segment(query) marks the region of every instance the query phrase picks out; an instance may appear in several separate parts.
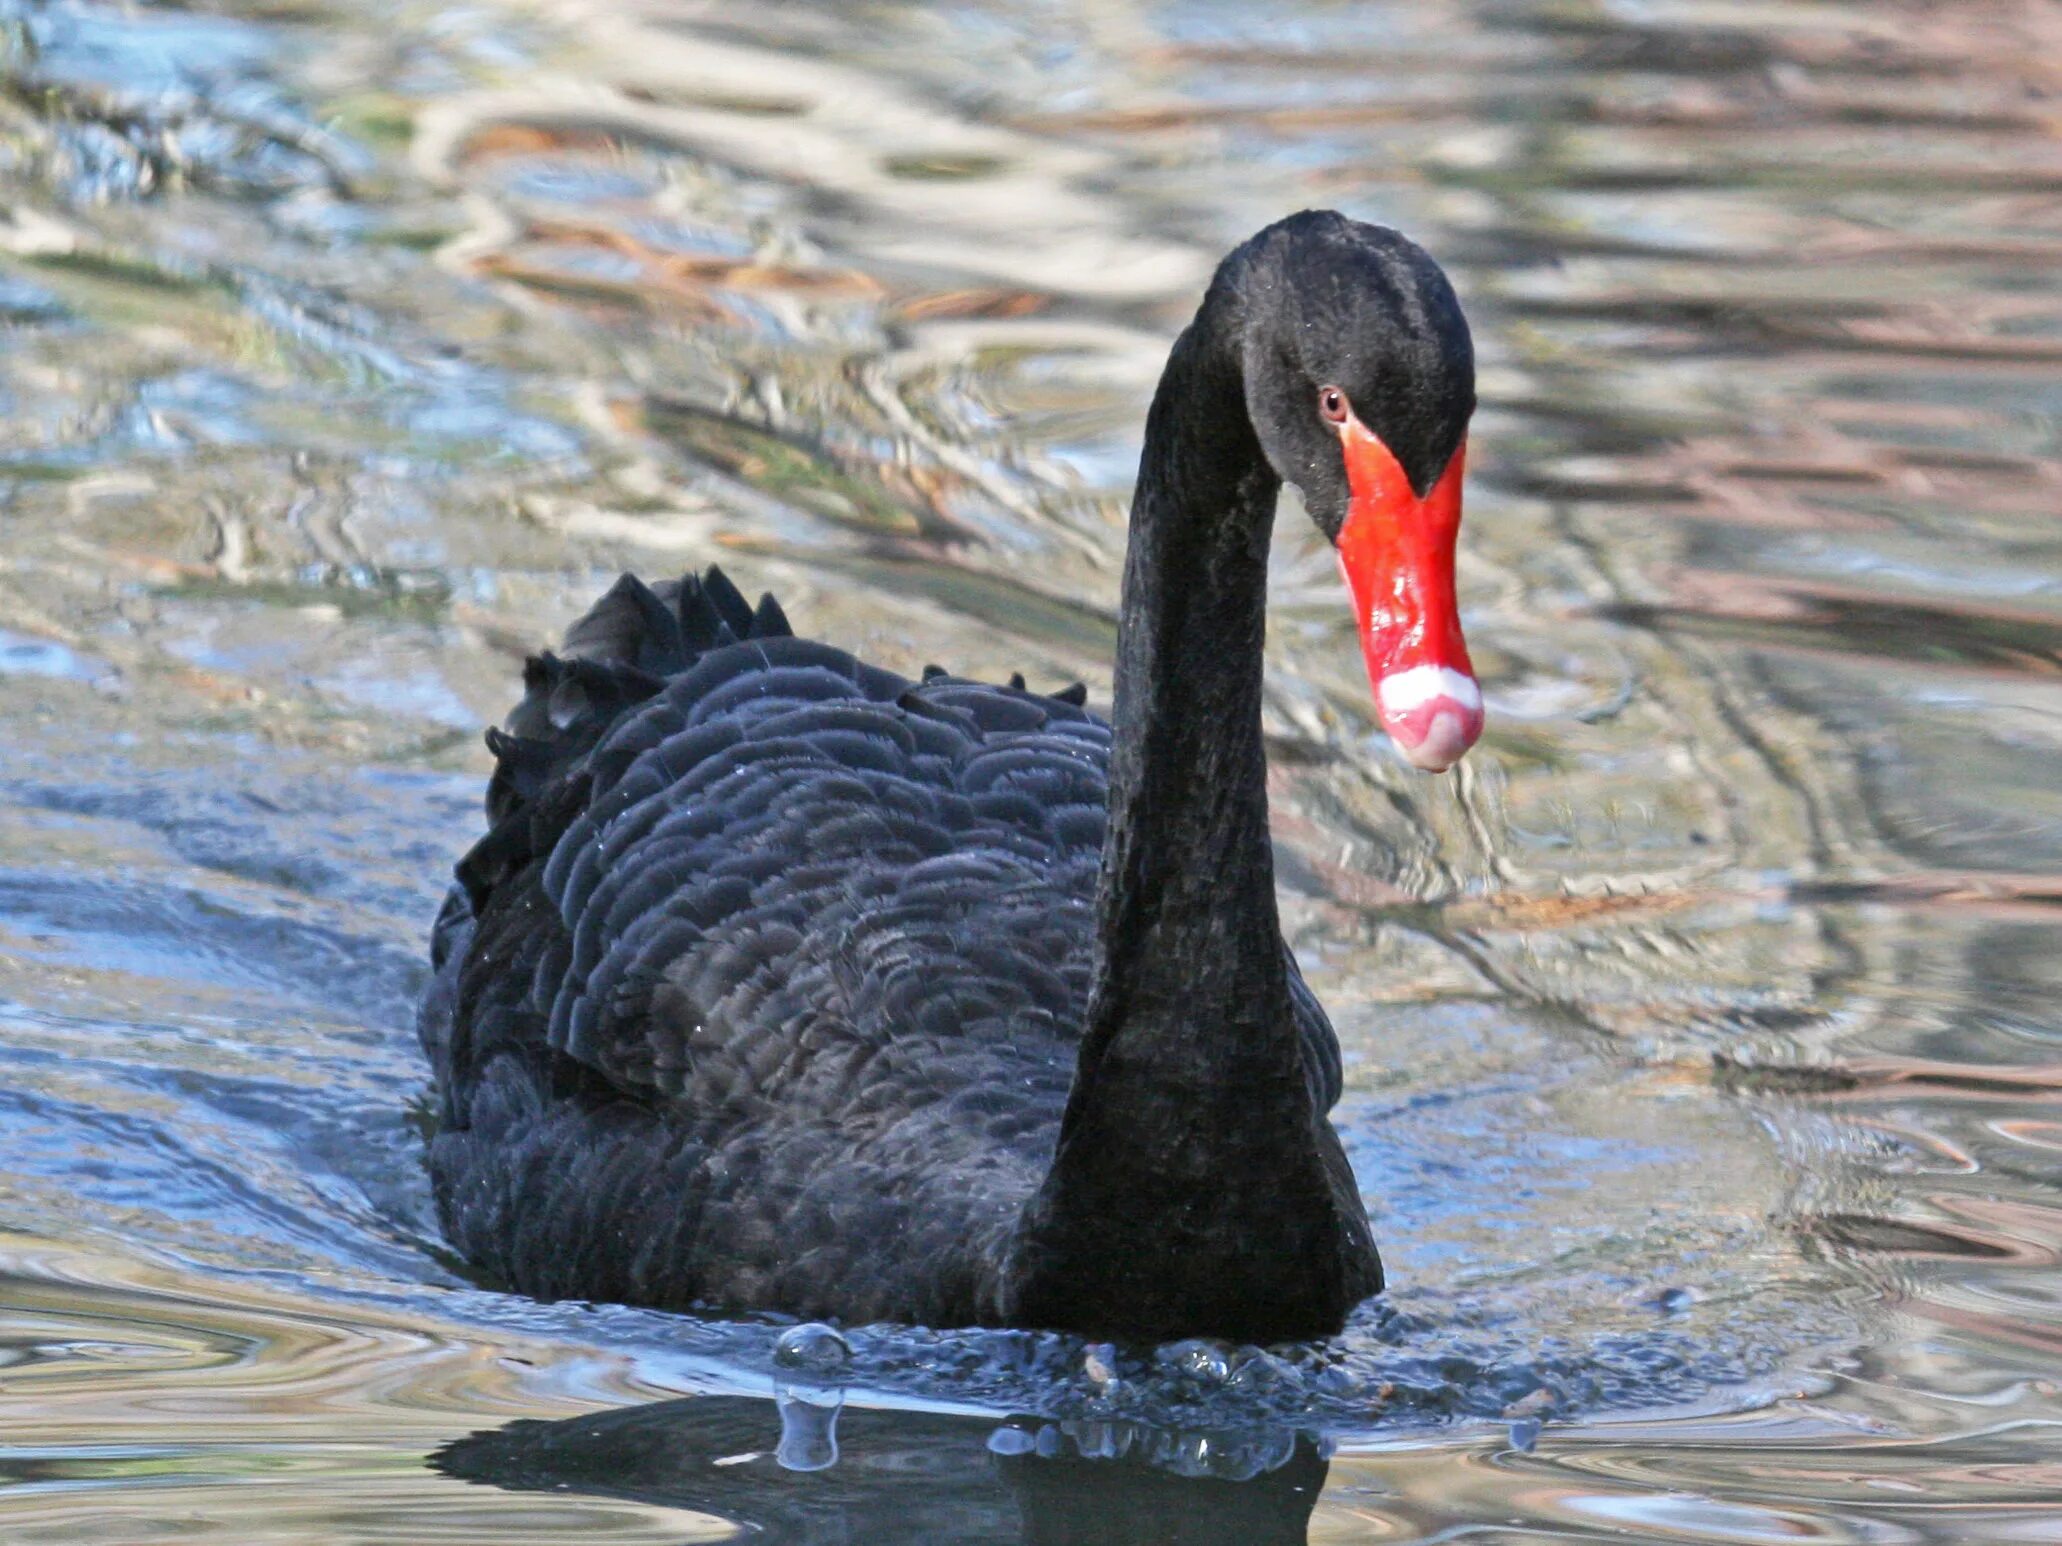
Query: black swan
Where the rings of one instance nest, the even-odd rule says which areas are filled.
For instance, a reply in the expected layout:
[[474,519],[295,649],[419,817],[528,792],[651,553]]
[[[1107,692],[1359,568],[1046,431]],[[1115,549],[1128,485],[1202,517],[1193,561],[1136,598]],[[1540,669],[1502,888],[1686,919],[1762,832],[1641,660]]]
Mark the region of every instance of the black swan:
[[465,857],[436,927],[421,1032],[441,1093],[429,1160],[443,1229],[488,1278],[530,1295],[953,1325],[1017,1325],[1149,1341],[1201,1334],[1261,1343],[1335,1333],[1383,1277],[1361,1198],[1328,1113],[1341,1091],[1338,1042],[1279,934],[1267,813],[1260,696],[1268,540],[1281,481],[1290,480],[1341,555],[1384,727],[1417,766],[1443,770],[1479,735],[1482,707],[1461,637],[1452,582],[1465,433],[1474,402],[1471,337],[1446,276],[1421,249],[1389,229],[1310,211],[1268,227],[1227,257],[1172,353],[1152,406],[1131,515],[1111,722],[1087,713],[1079,687],[1048,696],[929,673],[918,683],[796,636],[770,595],[754,610],[719,571],[651,587],[627,575],[525,673],[525,696],[490,742],[489,832]]

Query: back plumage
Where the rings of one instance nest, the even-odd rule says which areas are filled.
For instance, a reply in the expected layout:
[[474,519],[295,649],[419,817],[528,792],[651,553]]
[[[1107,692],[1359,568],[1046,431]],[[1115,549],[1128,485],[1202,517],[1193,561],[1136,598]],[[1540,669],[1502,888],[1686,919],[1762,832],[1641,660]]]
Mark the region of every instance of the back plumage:
[[437,926],[420,1032],[440,1083],[440,1124],[429,1154],[438,1207],[452,1243],[503,1284],[540,1297],[610,1298],[671,1307],[710,1304],[948,1324],[999,1320],[999,1279],[1019,1215],[1045,1173],[1073,1071],[1091,972],[1094,892],[1107,802],[1109,733],[1073,688],[1053,698],[931,674],[919,684],[794,635],[770,595],[754,609],[718,570],[652,588],[627,575],[569,631],[562,652],[528,662],[524,697],[489,743],[495,754],[486,834],[465,858]]

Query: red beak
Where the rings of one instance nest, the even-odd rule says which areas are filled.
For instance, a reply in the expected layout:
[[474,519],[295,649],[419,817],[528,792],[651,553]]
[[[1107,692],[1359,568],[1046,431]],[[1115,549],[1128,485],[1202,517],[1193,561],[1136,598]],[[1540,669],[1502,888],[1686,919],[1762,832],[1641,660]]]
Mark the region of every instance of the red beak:
[[1437,773],[1451,767],[1477,740],[1483,727],[1483,706],[1459,623],[1454,580],[1455,547],[1460,519],[1465,443],[1458,447],[1433,488],[1420,499],[1396,458],[1377,436],[1350,415],[1339,427],[1350,492],[1349,508],[1337,542],[1340,564],[1350,591],[1381,723],[1409,760],[1420,769]]

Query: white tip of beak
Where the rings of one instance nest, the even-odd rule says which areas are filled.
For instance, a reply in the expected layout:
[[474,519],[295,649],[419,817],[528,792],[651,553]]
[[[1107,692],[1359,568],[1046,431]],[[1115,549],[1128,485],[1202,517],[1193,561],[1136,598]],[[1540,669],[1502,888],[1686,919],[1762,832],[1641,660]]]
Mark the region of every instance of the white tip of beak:
[[1427,772],[1443,772],[1455,764],[1479,738],[1485,720],[1479,687],[1471,678],[1449,668],[1421,665],[1382,679],[1376,694],[1382,724],[1412,765]]
[[1444,772],[1457,763],[1473,744],[1480,730],[1471,731],[1459,710],[1440,710],[1432,715],[1422,740],[1413,745],[1397,742],[1408,761],[1421,770],[1434,773]]

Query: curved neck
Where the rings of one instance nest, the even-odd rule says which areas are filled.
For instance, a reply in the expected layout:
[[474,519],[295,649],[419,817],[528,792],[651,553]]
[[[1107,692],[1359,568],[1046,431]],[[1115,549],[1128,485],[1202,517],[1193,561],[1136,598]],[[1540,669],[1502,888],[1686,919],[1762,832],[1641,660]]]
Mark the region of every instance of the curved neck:
[[1211,327],[1216,311],[1207,305],[1170,357],[1151,412],[1132,512],[1116,666],[1109,820],[1098,904],[1098,966],[1079,1083],[1087,1085],[1112,1036],[1169,1034],[1184,1045],[1163,1049],[1199,1074],[1209,1072],[1210,1052],[1251,1053],[1252,1046],[1224,1041],[1234,1023],[1250,1034],[1260,1019],[1287,1029],[1288,993],[1274,892],[1261,712],[1268,546],[1279,487],[1249,424],[1236,351]]
[[1261,710],[1267,547],[1279,485],[1252,431],[1219,291],[1174,348],[1152,410],[1133,509],[1118,656],[1109,818],[1098,906],[1098,959],[1077,1069],[1050,1170],[1020,1223],[1002,1294],[1008,1320],[1155,1340],[1204,1332],[1262,1340],[1329,1332],[1379,1279],[1351,1175],[1323,1113],[1329,1098],[1309,1041],[1328,1032],[1299,1017],[1277,915],[1268,824]]

